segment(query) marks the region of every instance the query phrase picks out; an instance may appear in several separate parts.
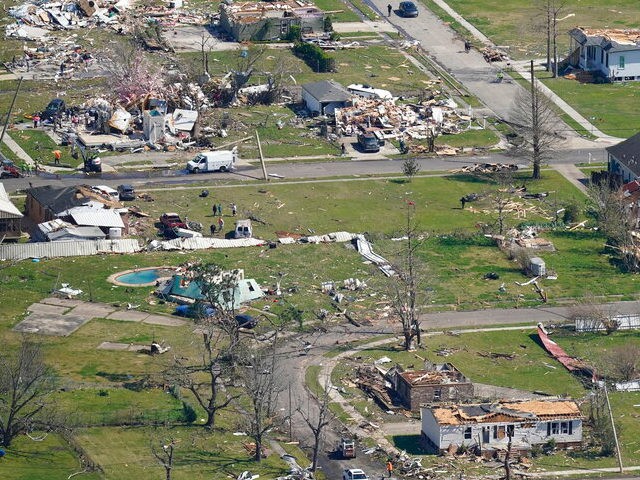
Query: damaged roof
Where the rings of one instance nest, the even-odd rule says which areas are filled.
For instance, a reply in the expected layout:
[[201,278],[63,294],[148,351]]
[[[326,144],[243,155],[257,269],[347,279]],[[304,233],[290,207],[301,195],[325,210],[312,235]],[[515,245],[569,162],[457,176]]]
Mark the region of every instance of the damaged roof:
[[606,51],[611,52],[638,50],[640,49],[640,29],[589,29],[582,27],[576,27],[569,32],[570,36],[583,46],[599,46]]
[[454,366],[454,370],[430,370],[410,371],[406,371],[399,374],[406,382],[413,386],[436,385],[458,383],[468,383],[468,379],[464,377]]
[[429,408],[439,425],[459,425],[504,422],[532,421],[544,421],[558,419],[581,419],[582,415],[576,402],[572,400],[531,400],[518,402],[502,402],[479,404],[455,405],[443,407]]
[[296,0],[284,0],[279,1],[262,1],[236,2],[222,3],[219,8],[225,11],[226,14],[236,22],[247,23],[252,23],[264,18],[277,18],[291,15],[302,18],[321,15],[320,16],[324,15],[323,11],[314,6],[312,3]]
[[640,132],[631,137],[615,145],[606,148],[606,151],[618,161],[618,162],[623,164],[632,171],[635,176],[640,176]]

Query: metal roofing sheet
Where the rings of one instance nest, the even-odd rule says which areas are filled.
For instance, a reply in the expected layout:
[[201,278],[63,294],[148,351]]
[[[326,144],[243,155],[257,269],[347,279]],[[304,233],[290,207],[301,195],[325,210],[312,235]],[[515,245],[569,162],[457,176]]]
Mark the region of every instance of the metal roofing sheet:
[[84,226],[113,227],[124,228],[124,224],[120,215],[118,212],[112,209],[84,207],[80,207],[69,210],[69,214],[77,225]]
[[32,258],[46,258],[80,256],[88,256],[103,253],[134,253],[142,250],[137,239],[121,239],[116,240],[76,241],[46,242],[19,244],[0,244],[0,260],[22,260]]
[[214,248],[224,248],[241,247],[256,246],[264,244],[264,240],[254,238],[232,239],[223,239],[207,237],[196,237],[192,238],[178,238],[166,241],[158,242],[152,242],[149,246],[150,250],[160,249],[163,250],[194,250]]

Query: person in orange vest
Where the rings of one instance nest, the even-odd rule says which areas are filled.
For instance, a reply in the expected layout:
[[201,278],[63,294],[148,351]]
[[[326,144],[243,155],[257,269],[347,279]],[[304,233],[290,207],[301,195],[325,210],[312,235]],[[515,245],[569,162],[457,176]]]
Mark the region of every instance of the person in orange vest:
[[61,155],[61,151],[59,150],[55,150],[53,151],[54,159],[54,163],[55,165],[59,165],[60,163]]
[[393,470],[393,465],[391,461],[392,460],[388,460],[386,464],[386,468],[389,475],[389,478],[391,478]]

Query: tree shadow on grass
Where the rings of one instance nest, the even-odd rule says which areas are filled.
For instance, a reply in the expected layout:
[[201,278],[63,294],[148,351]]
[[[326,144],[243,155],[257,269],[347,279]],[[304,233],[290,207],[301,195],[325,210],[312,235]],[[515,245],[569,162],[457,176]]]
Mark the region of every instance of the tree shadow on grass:
[[405,184],[410,183],[410,180],[405,178],[395,178],[389,180],[389,183],[400,184]]

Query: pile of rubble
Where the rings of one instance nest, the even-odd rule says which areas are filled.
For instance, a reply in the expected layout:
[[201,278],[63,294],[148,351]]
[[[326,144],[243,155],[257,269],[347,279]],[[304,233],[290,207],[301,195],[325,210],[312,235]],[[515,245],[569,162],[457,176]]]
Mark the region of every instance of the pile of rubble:
[[481,52],[486,61],[490,63],[495,62],[508,61],[509,59],[508,55],[504,52],[494,48],[486,47],[481,50]]
[[517,171],[519,167],[515,164],[489,163],[484,163],[478,164],[466,165],[459,169],[455,169],[448,171],[451,173],[458,173],[489,174],[502,172],[509,171]]
[[397,105],[394,100],[388,100],[372,98],[359,98],[353,102],[353,106],[335,109],[336,127],[342,135],[350,136],[361,130],[378,132],[384,138],[407,137],[411,139],[425,139],[442,134],[456,134],[469,128],[472,120],[470,116],[458,113],[456,103],[449,98],[438,99],[434,97],[441,92],[433,92],[430,99],[417,104],[403,104]]

